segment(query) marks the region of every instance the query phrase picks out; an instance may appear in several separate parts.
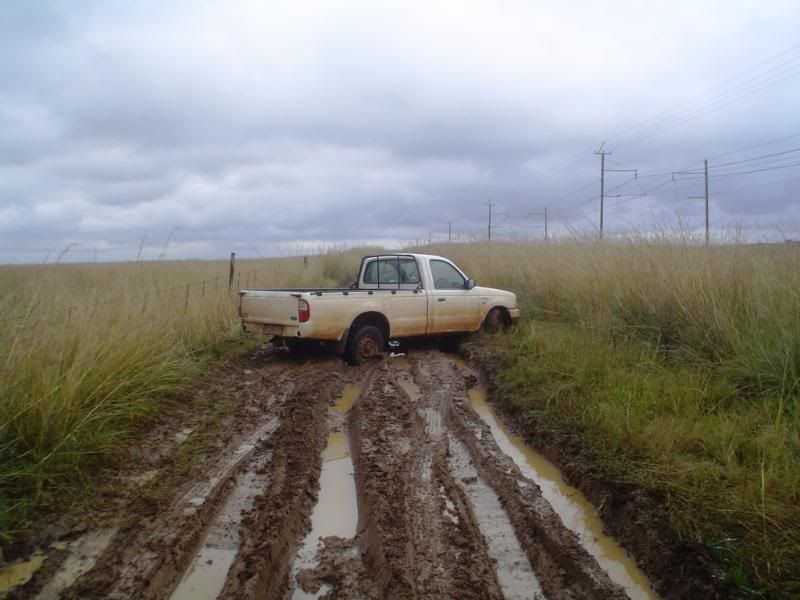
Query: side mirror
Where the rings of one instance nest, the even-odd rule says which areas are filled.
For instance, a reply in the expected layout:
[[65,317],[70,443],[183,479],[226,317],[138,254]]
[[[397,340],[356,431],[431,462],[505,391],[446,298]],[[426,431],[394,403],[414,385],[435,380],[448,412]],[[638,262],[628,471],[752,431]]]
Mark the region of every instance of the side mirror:
[[350,288],[351,289],[357,289],[358,287],[358,281],[357,281],[353,283],[349,286]]
[[465,289],[470,290],[476,287],[476,283],[472,278],[468,279],[465,285]]

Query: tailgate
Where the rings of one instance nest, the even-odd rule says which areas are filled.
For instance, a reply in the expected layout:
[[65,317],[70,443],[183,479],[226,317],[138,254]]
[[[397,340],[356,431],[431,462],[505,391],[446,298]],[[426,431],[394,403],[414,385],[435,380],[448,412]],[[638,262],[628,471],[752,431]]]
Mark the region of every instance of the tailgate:
[[301,294],[284,291],[251,291],[245,290],[240,293],[240,316],[243,321],[268,325],[283,326],[298,326],[298,300]]

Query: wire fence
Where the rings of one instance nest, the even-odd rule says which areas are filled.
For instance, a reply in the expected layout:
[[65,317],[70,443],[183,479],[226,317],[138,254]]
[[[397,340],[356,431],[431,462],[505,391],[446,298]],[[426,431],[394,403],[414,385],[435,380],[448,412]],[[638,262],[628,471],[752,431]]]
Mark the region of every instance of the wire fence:
[[[141,312],[145,313],[150,305],[156,301],[183,299],[183,313],[188,311],[191,298],[197,295],[202,299],[211,294],[219,295],[220,291],[231,293],[242,288],[243,283],[245,288],[257,285],[258,275],[268,271],[274,272],[274,268],[264,268],[236,272],[232,266],[228,276],[219,276],[164,288],[157,286],[136,294],[122,293],[101,301],[85,304],[77,304],[44,310],[36,310],[34,305],[29,306],[28,310],[23,314],[0,318],[0,323],[21,322],[64,314],[68,320],[77,314],[87,312],[94,313],[99,307],[113,304],[126,305],[141,303]],[[183,295],[176,294],[183,291]]]

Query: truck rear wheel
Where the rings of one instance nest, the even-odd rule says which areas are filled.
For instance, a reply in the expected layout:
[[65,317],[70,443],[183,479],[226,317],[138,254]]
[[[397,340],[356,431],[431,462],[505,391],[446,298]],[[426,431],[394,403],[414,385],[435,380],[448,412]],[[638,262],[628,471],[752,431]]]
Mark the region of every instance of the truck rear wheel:
[[383,333],[376,327],[368,325],[357,330],[349,340],[345,353],[345,357],[348,363],[352,365],[359,365],[373,357],[383,352],[385,347],[385,341]]

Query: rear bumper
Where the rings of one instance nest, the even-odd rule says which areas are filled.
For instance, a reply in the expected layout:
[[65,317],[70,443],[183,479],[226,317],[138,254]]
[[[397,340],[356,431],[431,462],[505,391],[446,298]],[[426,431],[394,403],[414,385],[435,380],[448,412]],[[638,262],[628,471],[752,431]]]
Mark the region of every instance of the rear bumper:
[[242,320],[242,327],[245,332],[254,334],[274,336],[285,337],[298,337],[299,326],[292,326],[268,324],[244,320]]
[[514,308],[508,309],[509,315],[513,324],[517,323],[520,318],[520,309],[518,307]]

